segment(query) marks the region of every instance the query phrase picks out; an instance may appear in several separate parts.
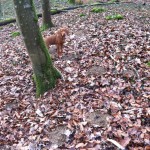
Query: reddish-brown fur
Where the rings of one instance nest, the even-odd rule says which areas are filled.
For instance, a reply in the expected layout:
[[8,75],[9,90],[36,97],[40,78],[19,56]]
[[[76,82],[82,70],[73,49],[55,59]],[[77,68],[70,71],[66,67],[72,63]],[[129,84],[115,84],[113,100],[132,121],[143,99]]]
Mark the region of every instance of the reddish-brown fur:
[[63,43],[64,45],[66,35],[70,34],[69,33],[68,29],[66,28],[62,28],[58,30],[57,30],[55,34],[45,37],[44,40],[47,47],[49,48],[50,45],[56,45],[57,47],[57,53],[59,57],[62,56],[63,48],[62,50],[63,46]]

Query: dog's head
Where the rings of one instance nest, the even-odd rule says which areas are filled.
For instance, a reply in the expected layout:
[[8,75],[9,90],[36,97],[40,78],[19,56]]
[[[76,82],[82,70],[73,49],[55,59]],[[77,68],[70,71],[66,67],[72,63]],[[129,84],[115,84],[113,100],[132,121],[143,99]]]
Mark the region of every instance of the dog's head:
[[61,32],[62,37],[64,37],[65,38],[67,34],[68,36],[69,32],[68,28],[62,28],[60,29],[59,30],[60,34]]

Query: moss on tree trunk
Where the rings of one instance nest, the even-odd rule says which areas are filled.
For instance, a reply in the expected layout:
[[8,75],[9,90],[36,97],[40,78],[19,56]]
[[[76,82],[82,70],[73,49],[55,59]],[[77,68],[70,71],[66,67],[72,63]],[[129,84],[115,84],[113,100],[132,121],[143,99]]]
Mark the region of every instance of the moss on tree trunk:
[[36,93],[37,97],[38,97],[48,90],[54,87],[58,78],[61,78],[61,75],[59,71],[53,66],[52,61],[44,42],[42,36],[40,32],[39,26],[37,24],[38,19],[37,18],[34,7],[33,2],[33,0],[13,0],[14,2],[17,18],[20,28],[22,34],[24,38],[24,40],[27,50],[28,53],[32,63],[32,67],[34,72],[34,78],[36,85]]
[[69,0],[67,1],[71,4],[75,4],[75,0]]
[[60,73],[55,69],[57,68],[49,69],[48,65],[47,67],[43,67],[42,74],[35,74],[34,79],[36,83],[36,94],[38,97],[46,91],[48,91],[50,89],[54,88],[56,84],[56,80],[61,77]]

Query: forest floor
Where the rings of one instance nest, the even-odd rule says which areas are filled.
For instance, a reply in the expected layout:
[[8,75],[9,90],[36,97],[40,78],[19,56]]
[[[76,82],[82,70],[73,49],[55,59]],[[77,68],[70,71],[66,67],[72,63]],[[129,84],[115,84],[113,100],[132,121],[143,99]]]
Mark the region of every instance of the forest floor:
[[[69,26],[70,35],[67,37],[62,58],[58,58],[55,51],[55,47],[51,47],[49,51],[51,54],[55,65],[63,74],[65,80],[59,80],[55,89],[49,91],[39,98],[35,98],[35,86],[32,79],[33,72],[29,58],[21,36],[13,37],[14,33],[20,31],[15,23],[0,27],[0,98],[0,149],[25,149],[36,150],[62,149],[103,150],[112,150],[121,149],[148,150],[150,143],[150,110],[149,106],[150,90],[150,5],[122,4],[112,5],[104,6],[105,11],[101,13],[95,13],[91,12],[92,7],[80,8],[56,15],[52,16],[52,20],[56,26],[50,30],[42,32],[43,36],[51,34],[59,28],[65,26]],[[108,20],[104,17],[117,13],[123,15],[124,19],[120,20]],[[41,17],[38,22],[41,24]],[[116,142],[120,144],[116,146]]]

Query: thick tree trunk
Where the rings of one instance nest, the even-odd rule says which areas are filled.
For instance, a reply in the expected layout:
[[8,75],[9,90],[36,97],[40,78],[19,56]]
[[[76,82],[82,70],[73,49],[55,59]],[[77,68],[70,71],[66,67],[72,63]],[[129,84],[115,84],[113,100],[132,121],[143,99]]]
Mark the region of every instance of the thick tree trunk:
[[33,0],[13,0],[14,2],[17,18],[20,28],[22,35],[23,35],[25,44],[29,55],[31,60],[34,73],[34,77],[36,84],[36,93],[38,97],[46,91],[54,87],[58,78],[61,78],[61,74],[59,72],[53,65],[49,54],[42,37],[38,24],[37,25],[38,19],[36,15],[34,7]]
[[43,26],[42,24],[43,28],[45,28],[46,29],[54,26],[52,22],[51,16],[51,12],[50,9],[51,11],[50,4],[49,0],[42,0],[42,12]]

